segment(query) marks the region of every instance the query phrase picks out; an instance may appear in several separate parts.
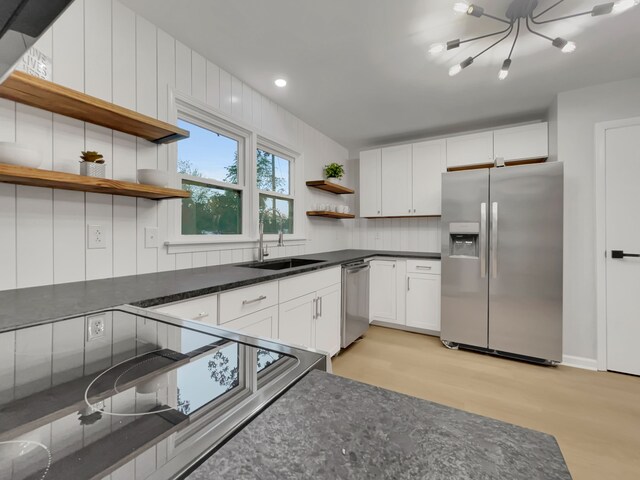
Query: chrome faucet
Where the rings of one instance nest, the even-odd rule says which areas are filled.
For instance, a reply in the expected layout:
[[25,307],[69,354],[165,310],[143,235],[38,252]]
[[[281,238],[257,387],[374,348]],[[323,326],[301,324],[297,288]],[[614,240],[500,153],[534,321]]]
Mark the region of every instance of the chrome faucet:
[[260,262],[264,262],[264,258],[268,256],[269,256],[268,248],[264,243],[264,238],[263,240],[264,232],[264,224],[261,220],[259,223],[259,242],[258,261]]
[[284,233],[282,229],[279,230],[278,242],[277,246],[280,247],[284,247]]

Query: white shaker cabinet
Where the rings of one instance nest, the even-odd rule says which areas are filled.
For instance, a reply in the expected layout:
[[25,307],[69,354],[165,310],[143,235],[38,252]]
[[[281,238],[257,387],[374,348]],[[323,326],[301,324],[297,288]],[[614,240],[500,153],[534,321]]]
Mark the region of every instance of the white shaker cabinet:
[[426,216],[441,216],[441,197],[442,173],[446,172],[447,167],[446,146],[446,139],[427,141],[413,144],[412,194],[413,200],[413,205],[412,214]]
[[488,165],[494,163],[493,131],[477,133],[446,138],[447,160],[447,168],[451,168],[464,167],[476,165]]
[[277,338],[278,324],[278,306],[274,306],[225,323],[222,328],[240,331],[248,335],[258,337],[272,339]]
[[336,284],[317,292],[316,307],[317,305],[317,313],[314,326],[315,348],[327,352],[332,356],[339,352],[341,341],[340,333],[341,315],[341,284]]
[[411,215],[413,210],[412,201],[412,144],[382,148],[381,154],[382,176],[382,187],[381,191],[382,205],[382,215],[386,217],[394,217]]
[[406,316],[406,326],[440,332],[440,275],[433,274],[411,273],[407,273]]
[[316,311],[316,296],[314,292],[283,303],[279,305],[279,327],[278,338],[288,343],[308,347],[312,347],[313,343],[314,323]]
[[359,187],[360,205],[360,217],[378,217],[382,216],[381,190],[382,186],[381,167],[381,149],[373,149],[375,150],[363,151],[360,155],[360,183]]
[[405,323],[398,321],[397,302],[397,266],[395,260],[372,260],[370,263],[370,320],[392,323]]
[[502,129],[494,131],[494,154],[496,159],[501,159],[506,162],[518,160],[538,159],[548,157],[548,126],[547,122],[541,122],[532,124]]

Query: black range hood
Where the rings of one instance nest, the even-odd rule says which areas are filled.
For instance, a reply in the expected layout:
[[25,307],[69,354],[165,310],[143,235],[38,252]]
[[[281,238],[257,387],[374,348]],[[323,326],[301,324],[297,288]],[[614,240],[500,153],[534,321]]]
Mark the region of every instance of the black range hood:
[[0,80],[11,71],[13,66],[35,42],[41,35],[74,0],[0,0]]

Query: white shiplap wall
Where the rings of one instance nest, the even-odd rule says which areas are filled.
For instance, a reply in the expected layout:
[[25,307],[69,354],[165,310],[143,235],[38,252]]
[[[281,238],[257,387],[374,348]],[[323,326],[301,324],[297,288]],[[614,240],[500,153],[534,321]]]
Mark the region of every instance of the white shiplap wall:
[[396,218],[370,219],[360,218],[355,220],[352,241],[353,248],[383,250],[421,252],[441,252],[440,217],[430,217],[428,218]]
[[[54,82],[168,121],[168,85],[207,103],[212,107],[252,126],[265,136],[293,147],[303,154],[305,179],[320,178],[323,165],[332,161],[344,161],[349,157],[346,149],[292,115],[281,107],[114,0],[77,0],[39,41],[37,47],[52,58]],[[208,252],[168,254],[166,247],[144,248],[144,228],[158,226],[161,244],[169,237],[169,203],[115,196],[0,184],[0,290],[168,270],[251,260],[256,252],[255,244],[228,245],[227,249]],[[135,180],[137,168],[167,168],[170,149],[176,145],[156,145],[132,136],[0,99],[0,141],[19,141],[39,147],[44,157],[43,168],[78,173],[78,153],[85,149],[101,151],[106,157],[108,178]],[[272,256],[293,255],[351,247],[353,226],[352,222],[305,218],[306,241],[294,242],[283,248],[273,250]],[[355,199],[342,199],[304,189],[296,208],[308,209],[316,202],[348,203],[353,209]],[[101,225],[106,233],[106,249],[86,250],[86,227],[89,223]]]

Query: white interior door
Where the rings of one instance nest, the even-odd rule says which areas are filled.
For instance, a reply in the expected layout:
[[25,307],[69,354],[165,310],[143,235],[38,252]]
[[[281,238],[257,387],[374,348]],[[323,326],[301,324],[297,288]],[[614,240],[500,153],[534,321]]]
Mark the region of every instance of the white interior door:
[[[640,125],[608,129],[606,133],[606,248],[607,252],[606,275],[607,369],[631,374],[640,375],[640,349],[638,345],[640,338],[640,214],[638,208],[638,185],[640,185]],[[638,255],[614,258],[613,251],[621,251],[625,254]]]

